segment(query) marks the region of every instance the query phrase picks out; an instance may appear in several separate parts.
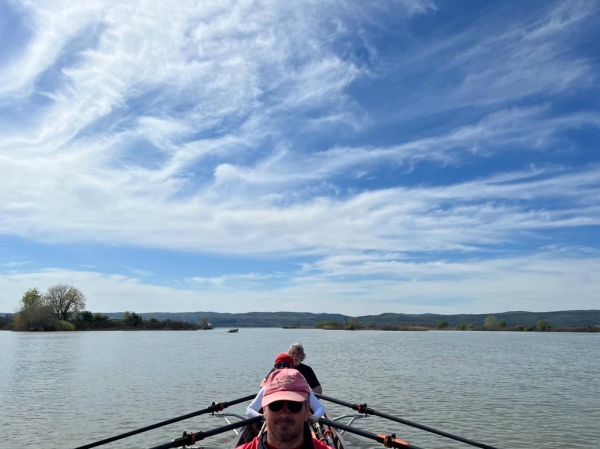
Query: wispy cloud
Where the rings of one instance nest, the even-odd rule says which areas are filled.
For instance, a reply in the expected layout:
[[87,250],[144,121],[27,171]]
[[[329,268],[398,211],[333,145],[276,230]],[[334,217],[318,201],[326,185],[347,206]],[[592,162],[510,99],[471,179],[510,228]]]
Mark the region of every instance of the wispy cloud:
[[[14,271],[2,279],[7,285],[48,284],[67,274],[103,300],[92,305],[116,304],[101,290],[107,288],[144,299],[138,311],[197,308],[216,304],[204,298],[209,293],[234,302],[236,297],[264,310],[279,309],[282,300],[302,310],[301,299],[319,293],[341,307],[348,298],[356,298],[355,310],[371,308],[368,304],[428,311],[443,306],[443,296],[465,299],[465,309],[482,309],[486,297],[490,304],[508,304],[483,293],[501,282],[514,282],[514,296],[535,303],[550,291],[541,285],[534,296],[525,284],[543,283],[561,293],[578,280],[565,253],[544,251],[547,246],[595,248],[600,217],[600,166],[595,142],[600,134],[597,63],[592,47],[599,10],[596,2],[583,0],[519,6],[517,14],[505,5],[476,5],[466,12],[453,3],[424,0],[390,0],[372,4],[339,0],[291,4],[267,0],[210,3],[185,0],[178,3],[101,1],[79,5],[62,0],[39,3],[24,0],[11,2],[16,48],[0,45],[0,234],[13,254],[31,262],[27,267],[1,265]],[[178,276],[140,255],[123,262],[118,252],[155,251],[185,272]],[[78,246],[95,245],[115,254],[100,263],[79,253]],[[40,242],[47,248],[71,247],[77,262],[59,253],[41,256]],[[584,272],[598,263],[594,252],[574,259]],[[197,272],[188,258],[228,257],[228,262],[200,264]],[[160,295],[173,303],[160,305]],[[79,273],[72,267],[93,267]],[[584,282],[580,297],[588,298]]]
[[[552,3],[543,10],[532,11],[525,9],[514,15],[507,10],[490,8],[457,34],[446,36],[435,32],[430,40],[408,48],[397,65],[387,65],[387,69],[404,81],[405,85],[401,91],[405,97],[394,117],[405,119],[454,109],[471,107],[476,109],[461,112],[466,115],[481,113],[480,109],[501,106],[526,99],[540,100],[540,95],[554,95],[567,91],[594,88],[597,83],[593,53],[572,51],[577,41],[587,35],[593,41],[589,31],[592,22],[597,18],[598,6],[594,1],[581,0],[567,3]],[[427,77],[419,76],[426,71]]]
[[184,279],[184,282],[192,284],[207,284],[217,286],[228,284],[240,285],[241,284],[248,285],[252,283],[271,279],[275,276],[271,274],[251,273],[246,274],[228,275],[207,278],[205,277],[193,277],[188,279]]
[[22,261],[8,260],[4,260],[0,259],[0,266],[3,267],[10,269],[21,267],[25,266],[32,263],[29,261]]

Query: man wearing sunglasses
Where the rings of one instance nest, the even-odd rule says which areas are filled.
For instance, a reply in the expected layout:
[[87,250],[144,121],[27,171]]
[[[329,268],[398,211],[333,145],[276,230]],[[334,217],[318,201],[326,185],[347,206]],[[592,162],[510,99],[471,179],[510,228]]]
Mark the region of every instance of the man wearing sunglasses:
[[309,433],[304,431],[307,422],[310,415],[309,398],[311,391],[309,386],[302,374],[293,368],[283,368],[275,371],[268,376],[261,404],[263,408],[267,430],[250,442],[240,446],[240,449],[332,449],[324,443],[312,437]]
[[[246,416],[250,418],[261,415],[262,401],[265,388],[263,387],[247,408],[246,412]],[[276,356],[273,368],[273,372],[277,370],[294,368],[294,359],[287,353],[281,353]],[[316,418],[322,417],[325,413],[325,409],[321,402],[315,396],[311,390],[310,392],[309,404],[311,410],[313,410],[312,415]]]

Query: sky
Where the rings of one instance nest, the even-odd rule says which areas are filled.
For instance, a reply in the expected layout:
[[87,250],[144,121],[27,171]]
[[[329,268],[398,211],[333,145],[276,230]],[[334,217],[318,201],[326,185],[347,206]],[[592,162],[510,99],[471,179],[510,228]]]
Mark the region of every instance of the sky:
[[0,0],[0,313],[14,312],[26,290],[68,283],[87,297],[86,308],[93,312],[220,312],[281,311],[341,313],[352,316],[386,313],[495,313],[520,310],[536,312],[600,308],[600,1],[381,0],[376,2],[337,0],[142,1]]

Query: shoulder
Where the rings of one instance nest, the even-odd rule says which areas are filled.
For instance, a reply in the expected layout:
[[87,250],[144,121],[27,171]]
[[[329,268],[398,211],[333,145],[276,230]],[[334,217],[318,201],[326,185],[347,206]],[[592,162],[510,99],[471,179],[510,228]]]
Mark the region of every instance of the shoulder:
[[332,448],[323,442],[315,438],[312,438],[313,446],[314,449],[330,449]]
[[262,401],[262,399],[264,396],[264,386],[257,394],[255,397],[255,401]]
[[256,437],[250,442],[239,446],[235,449],[256,449],[258,445],[258,441],[259,437]]
[[302,372],[300,373],[306,372],[311,373],[315,374],[314,373],[313,369],[309,366],[302,363],[296,367],[298,371]]
[[311,386],[311,388],[314,388],[318,383],[316,375],[311,367],[307,365],[306,365],[301,364],[296,367],[306,379]]

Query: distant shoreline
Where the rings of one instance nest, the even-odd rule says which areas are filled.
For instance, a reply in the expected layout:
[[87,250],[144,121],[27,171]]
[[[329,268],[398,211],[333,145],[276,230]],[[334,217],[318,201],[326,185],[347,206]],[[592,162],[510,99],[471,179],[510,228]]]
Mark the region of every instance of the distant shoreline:
[[[452,315],[387,313],[378,315],[352,317],[347,315],[328,313],[283,312],[252,312],[235,314],[211,312],[153,313],[143,313],[127,312],[129,319],[124,318],[125,313],[93,314],[86,312],[88,321],[80,321],[75,314],[72,320],[78,330],[123,330],[128,329],[139,330],[193,330],[204,327],[225,328],[270,328],[303,329],[319,328],[329,330],[377,330],[400,331],[449,330],[479,330],[577,332],[595,333],[600,331],[600,310],[571,310],[550,312],[506,312],[491,314],[458,314]],[[9,329],[15,313],[0,315],[0,329]],[[495,324],[485,323],[490,320]]]

